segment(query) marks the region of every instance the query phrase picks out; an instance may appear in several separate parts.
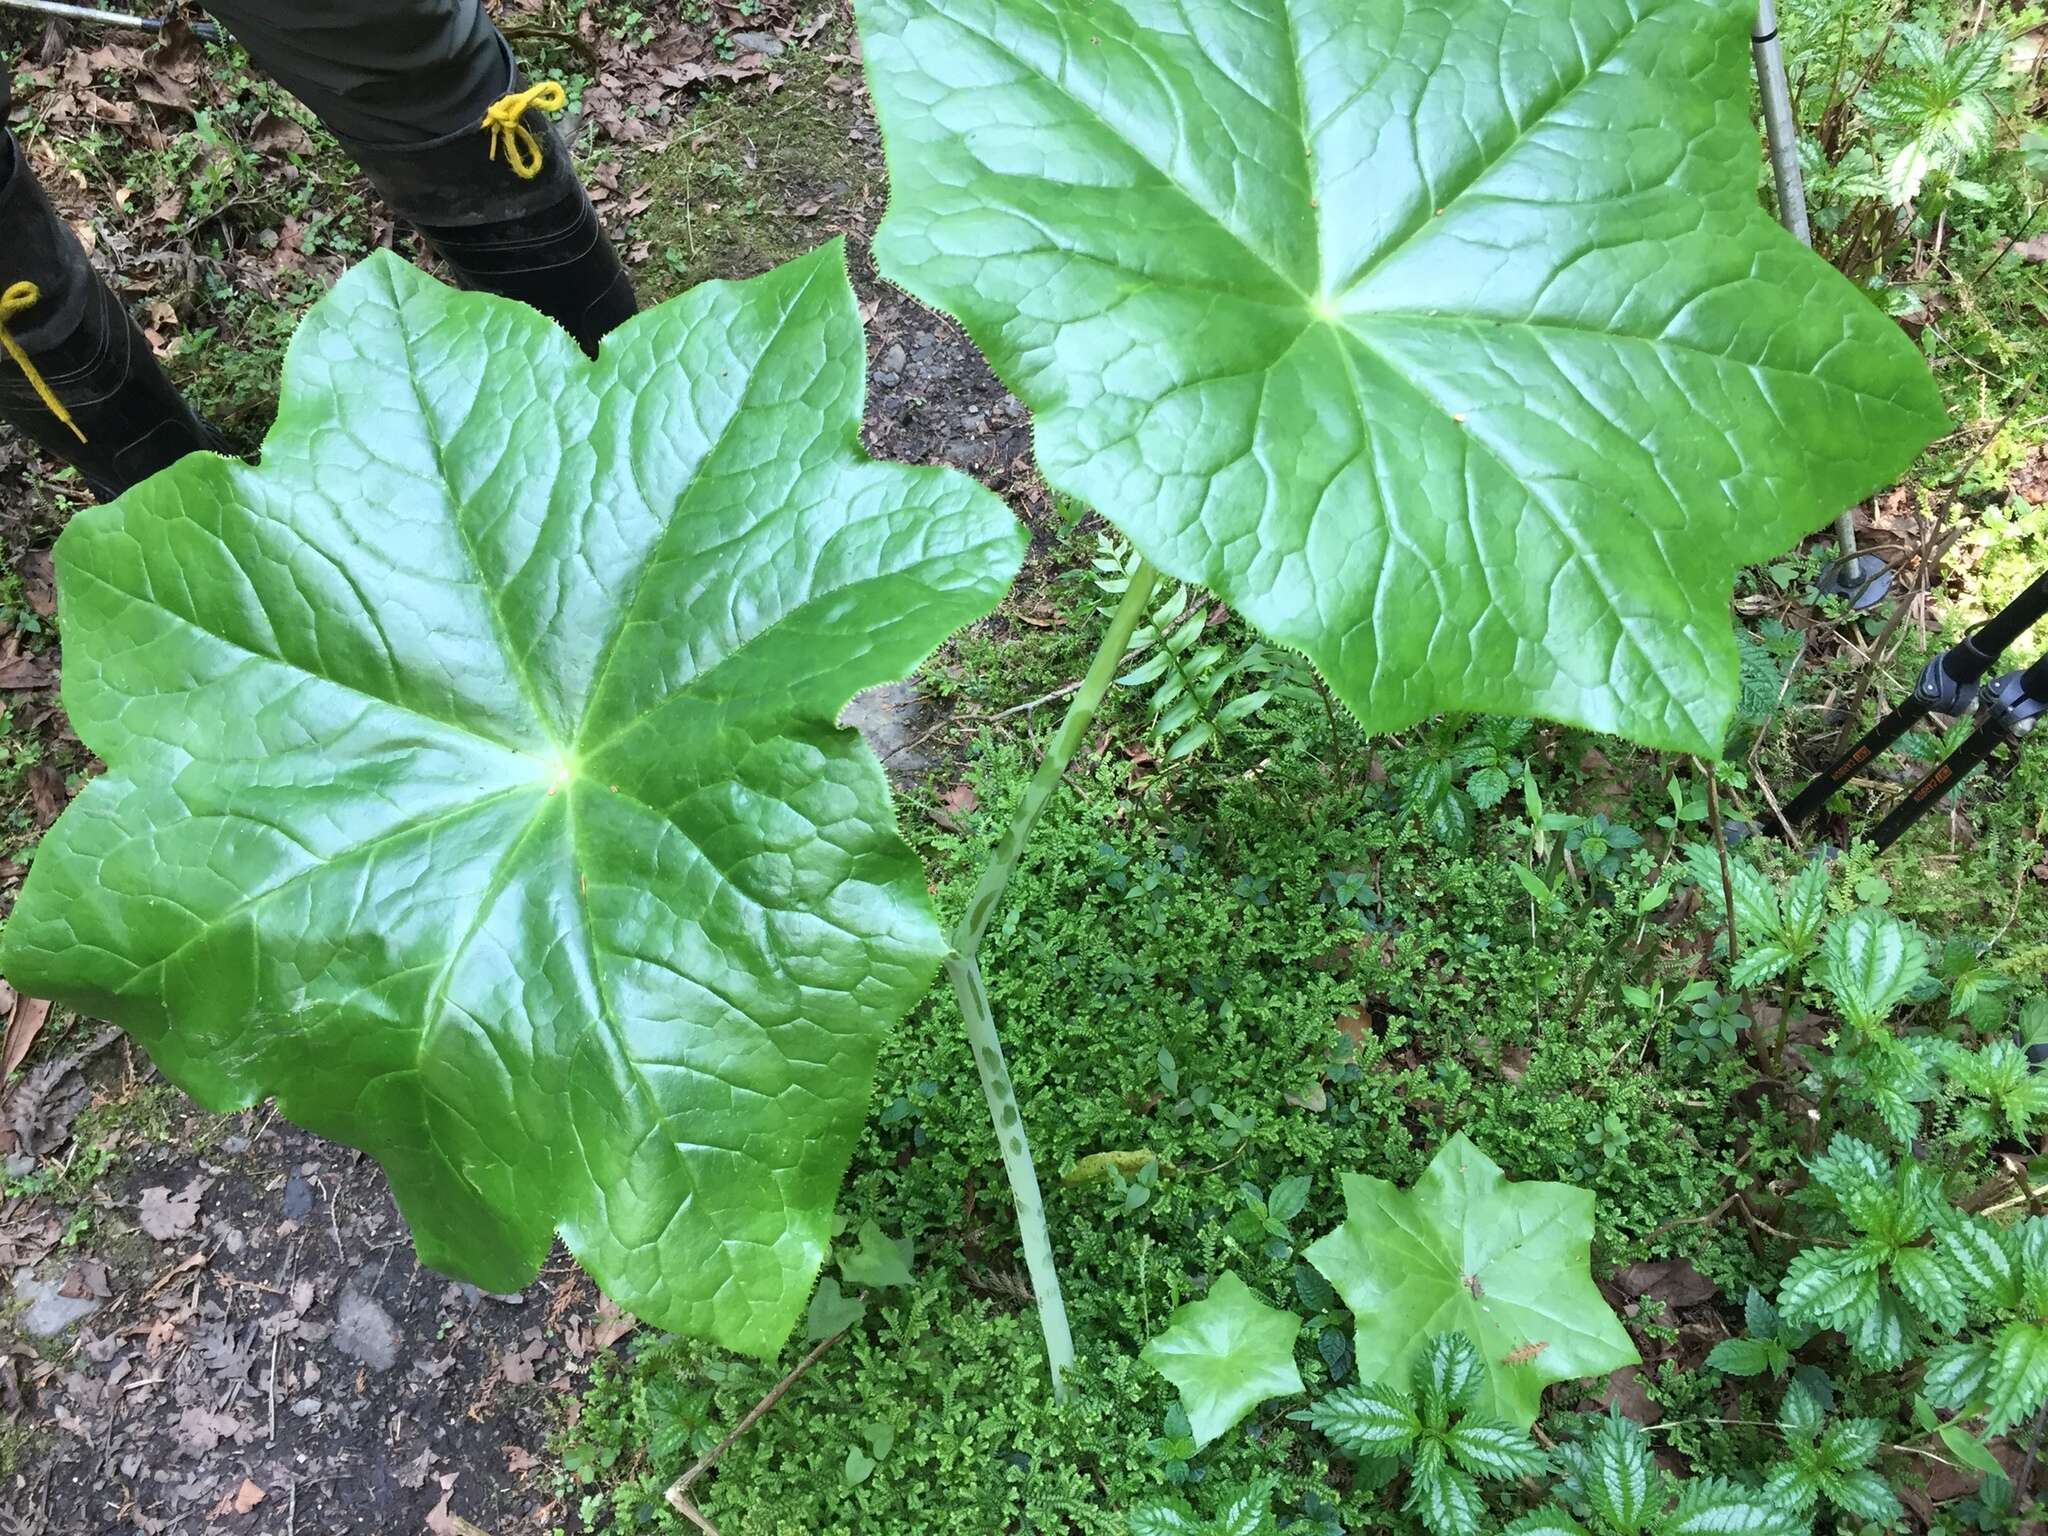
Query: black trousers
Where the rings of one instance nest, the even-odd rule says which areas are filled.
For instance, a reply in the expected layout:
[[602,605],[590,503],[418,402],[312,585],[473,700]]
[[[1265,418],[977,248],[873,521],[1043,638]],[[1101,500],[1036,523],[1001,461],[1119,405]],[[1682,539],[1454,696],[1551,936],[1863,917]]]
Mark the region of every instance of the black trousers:
[[[518,175],[482,123],[487,107],[522,84],[509,47],[475,0],[209,0],[209,7],[265,70],[309,106],[354,158],[389,205],[413,223],[463,283],[525,302],[556,319],[592,354],[600,337],[634,311],[631,286],[570,164],[567,150],[541,113],[529,110],[521,126],[544,151],[536,176]],[[4,320],[11,340],[30,360],[33,373],[0,357],[0,416],[78,466],[96,490],[118,489],[214,438],[163,380],[140,337],[34,179],[11,134],[0,130],[0,288],[33,283],[36,297]],[[0,125],[7,108],[8,73],[0,68]],[[72,414],[70,423],[48,406],[50,393]]]
[[508,89],[512,67],[508,47],[475,0],[209,0],[206,6],[246,48],[256,64],[311,108],[338,137],[369,145],[407,145],[477,126],[485,109]]
[[[508,89],[512,69],[509,49],[476,0],[209,0],[207,7],[249,52],[254,62],[306,104],[338,137],[362,144],[400,146],[441,137],[478,124],[485,109]],[[8,107],[10,72],[0,69],[0,120]]]

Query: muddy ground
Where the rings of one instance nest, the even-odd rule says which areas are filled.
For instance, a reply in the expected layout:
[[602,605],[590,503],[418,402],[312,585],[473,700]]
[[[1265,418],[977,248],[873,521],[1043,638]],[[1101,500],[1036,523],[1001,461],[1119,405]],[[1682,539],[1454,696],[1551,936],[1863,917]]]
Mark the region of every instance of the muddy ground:
[[[0,1282],[0,1533],[511,1532],[574,1528],[574,1508],[551,1483],[545,1443],[594,1353],[635,1326],[608,1306],[561,1251],[523,1295],[492,1298],[421,1268],[376,1164],[296,1130],[264,1105],[222,1118],[199,1111],[120,1036],[0,990],[10,1044],[26,1051],[0,1102]],[[878,457],[952,464],[979,477],[1035,521],[1043,510],[1024,417],[956,327],[875,279],[864,245],[884,206],[880,142],[863,96],[851,30],[840,12],[726,11],[649,36],[615,35],[539,0],[495,8],[524,52],[538,44],[588,72],[580,140],[602,209],[651,302],[705,278],[747,276],[835,234],[847,234],[871,349],[866,441]],[[259,441],[288,322],[347,264],[349,243],[419,251],[311,131],[180,38],[156,46],[19,27],[0,31],[0,46],[32,65],[14,114],[33,161],[188,389],[249,448]],[[0,903],[12,902],[29,849],[93,767],[60,710],[48,546],[83,493],[19,442],[0,440],[0,530],[8,575],[0,594],[0,678],[7,736],[0,752]],[[197,218],[159,194],[199,109],[235,138],[233,166],[297,190],[280,203],[234,202]],[[928,706],[901,688],[865,701],[858,717],[901,776],[918,774]],[[337,207],[334,244],[309,235]]]

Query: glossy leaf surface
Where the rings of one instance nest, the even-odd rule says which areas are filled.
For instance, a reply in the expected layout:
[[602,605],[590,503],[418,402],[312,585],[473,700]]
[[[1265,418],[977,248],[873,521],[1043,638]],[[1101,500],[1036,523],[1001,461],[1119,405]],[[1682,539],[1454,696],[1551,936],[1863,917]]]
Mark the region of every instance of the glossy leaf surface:
[[892,198],[875,250],[884,274],[959,318],[1036,417],[1036,452],[1052,484],[1102,510],[1162,571],[1212,588],[1271,637],[1306,651],[1369,728],[1395,728],[1445,708],[1545,714],[1668,746],[1717,750],[1737,695],[1737,654],[1725,608],[1735,567],[1776,552],[1896,474],[1943,424],[1937,394],[1914,348],[1872,304],[1770,221],[1757,202],[1759,139],[1748,118],[1750,5],[1732,0],[953,0],[860,0],[865,56],[890,163]]
[[899,838],[880,765],[836,715],[856,689],[902,675],[954,628],[991,608],[1021,559],[1022,534],[998,500],[956,473],[868,462],[857,448],[865,348],[836,245],[742,284],[709,284],[630,321],[593,362],[524,305],[449,290],[388,255],[358,267],[309,316],[289,350],[280,413],[258,469],[199,455],[73,522],[56,547],[66,704],[80,736],[109,763],[44,841],[0,954],[12,982],[123,1024],[171,1078],[216,1110],[274,1095],[292,1120],[380,1159],[427,1262],[499,1292],[529,1281],[557,1231],[615,1300],[658,1325],[760,1353],[777,1347],[805,1307],[884,1034],[926,987],[944,949],[917,860]]
[[1411,1190],[1367,1176],[1345,1175],[1346,1220],[1306,1250],[1307,1259],[1329,1280],[1356,1316],[1356,1372],[1362,1380],[1404,1379],[1435,1336],[1456,1330],[1476,1344],[1486,1377],[1468,1400],[1475,1413],[1526,1428],[1534,1419],[1545,1384],[1608,1372],[1638,1360],[1628,1335],[1590,1278],[1593,1196],[1571,1185],[1511,1180],[1460,1132],[1445,1144]]

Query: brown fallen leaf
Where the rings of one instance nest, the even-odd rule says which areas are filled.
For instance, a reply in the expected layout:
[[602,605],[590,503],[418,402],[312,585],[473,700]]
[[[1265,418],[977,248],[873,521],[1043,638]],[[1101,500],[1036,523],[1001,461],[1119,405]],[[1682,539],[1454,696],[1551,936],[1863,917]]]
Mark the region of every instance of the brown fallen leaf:
[[1667,1309],[1696,1305],[1712,1299],[1718,1294],[1718,1286],[1684,1259],[1632,1263],[1616,1272],[1615,1284],[1631,1298],[1650,1296],[1662,1302]]
[[639,1326],[639,1319],[623,1311],[609,1297],[600,1296],[597,1318],[593,1336],[596,1347],[602,1349],[611,1347]]
[[26,776],[35,818],[40,826],[47,827],[61,814],[68,800],[68,795],[62,775],[48,762],[38,762],[29,768]]
[[48,1018],[52,1005],[49,1000],[20,995],[0,981],[0,1007],[6,1014],[4,1045],[0,1045],[0,1078],[10,1076],[25,1059]]
[[224,1495],[211,1511],[211,1517],[216,1518],[232,1514],[245,1514],[251,1511],[267,1497],[266,1491],[245,1476],[238,1488]]
[[142,1191],[138,1209],[138,1221],[145,1233],[160,1242],[190,1234],[196,1222],[200,1199],[209,1183],[203,1178],[196,1178],[174,1197],[165,1186],[153,1186]]
[[312,139],[305,129],[295,121],[275,113],[265,111],[256,118],[251,129],[251,143],[257,151],[281,153],[310,153],[313,148]]
[[58,1287],[59,1295],[74,1299],[106,1299],[111,1296],[106,1263],[97,1260],[79,1259],[70,1266]]
[[72,1123],[90,1098],[77,1055],[68,1055],[37,1063],[7,1090],[4,1105],[5,1122],[16,1139],[17,1150],[37,1158],[55,1152],[69,1137]]
[[939,796],[939,806],[932,811],[933,820],[949,832],[960,833],[966,831],[966,820],[977,807],[978,799],[972,787],[964,782],[954,785]]

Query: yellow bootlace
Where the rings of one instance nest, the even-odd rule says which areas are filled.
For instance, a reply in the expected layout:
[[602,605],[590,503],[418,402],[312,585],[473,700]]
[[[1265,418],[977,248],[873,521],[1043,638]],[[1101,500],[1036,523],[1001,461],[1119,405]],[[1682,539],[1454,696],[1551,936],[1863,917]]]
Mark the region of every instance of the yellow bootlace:
[[24,280],[13,284],[0,294],[0,347],[22,372],[46,407],[83,443],[87,439],[66,408],[50,388],[34,364],[7,329],[10,322],[36,305],[42,296],[36,283]]
[[559,82],[547,81],[502,96],[485,111],[481,126],[490,133],[490,158],[496,160],[502,147],[506,162],[516,175],[523,179],[534,179],[543,167],[543,153],[539,141],[521,119],[530,108],[550,113],[562,111],[566,105],[566,92]]

